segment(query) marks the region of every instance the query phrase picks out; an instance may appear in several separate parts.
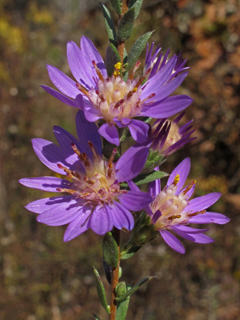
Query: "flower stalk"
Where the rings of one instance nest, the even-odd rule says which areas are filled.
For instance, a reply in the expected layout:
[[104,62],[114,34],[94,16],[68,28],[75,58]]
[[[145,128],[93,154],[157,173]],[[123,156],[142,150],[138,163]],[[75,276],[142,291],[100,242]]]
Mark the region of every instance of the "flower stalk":
[[[122,67],[123,67],[124,51],[125,45],[125,41],[118,40],[118,48],[117,48],[121,59]],[[129,0],[124,0],[121,7],[121,15],[119,15],[119,23],[120,21],[124,15],[128,10],[128,6]]]
[[116,288],[118,284],[119,278],[120,257],[120,230],[114,228],[112,233],[115,240],[117,244],[118,248],[118,263],[116,268],[113,268],[112,273],[112,284],[111,293],[110,312],[111,312],[110,316],[110,320],[115,320],[116,318],[117,307],[116,294]]

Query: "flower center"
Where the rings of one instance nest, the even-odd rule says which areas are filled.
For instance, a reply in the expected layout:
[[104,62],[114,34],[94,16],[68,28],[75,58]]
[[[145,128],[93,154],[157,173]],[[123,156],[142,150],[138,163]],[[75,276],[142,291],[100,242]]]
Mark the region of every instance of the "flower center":
[[84,94],[85,94],[92,103],[95,108],[100,111],[103,117],[106,122],[114,122],[114,119],[121,121],[124,118],[130,119],[136,116],[139,116],[145,101],[153,97],[155,94],[150,95],[149,97],[141,101],[140,96],[141,98],[142,90],[141,84],[148,75],[148,74],[140,78],[139,77],[135,79],[129,78],[126,82],[122,79],[120,75],[121,63],[117,63],[115,66],[115,70],[112,76],[105,79],[97,67],[95,62],[93,60],[93,64],[99,77],[96,81],[96,88],[91,88],[89,91],[80,84],[78,82],[77,85],[78,89]]
[[71,144],[74,151],[78,156],[79,160],[79,170],[74,171],[67,168],[58,163],[58,167],[62,169],[67,173],[67,177],[73,182],[73,189],[67,189],[57,188],[57,191],[70,193],[79,198],[87,200],[91,204],[95,206],[100,203],[108,203],[115,199],[117,199],[119,194],[124,193],[126,190],[120,190],[120,186],[116,181],[116,177],[115,166],[113,162],[114,157],[118,149],[114,149],[109,161],[103,160],[101,156],[95,151],[93,144],[89,141],[89,145],[92,151],[93,157],[89,158],[85,153],[80,153],[75,144]]
[[193,213],[189,211],[184,211],[184,210],[188,204],[188,200],[189,196],[188,193],[194,186],[197,180],[194,180],[184,189],[177,196],[176,193],[177,189],[177,185],[180,176],[177,174],[173,182],[170,186],[164,188],[150,205],[151,208],[154,215],[152,219],[152,223],[154,223],[156,229],[165,229],[172,226],[177,225],[183,225],[187,224],[189,219],[194,216],[205,212],[206,211],[201,211]]

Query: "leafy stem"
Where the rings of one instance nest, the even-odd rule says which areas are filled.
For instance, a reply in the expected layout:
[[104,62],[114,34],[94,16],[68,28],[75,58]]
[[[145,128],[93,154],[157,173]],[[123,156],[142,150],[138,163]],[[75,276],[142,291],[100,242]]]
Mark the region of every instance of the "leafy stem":
[[[122,65],[123,65],[124,55],[125,41],[118,40],[118,47],[117,47],[121,60]],[[119,16],[119,23],[120,21],[124,15],[128,10],[128,6],[129,0],[123,0],[123,2],[121,8],[121,14]]]

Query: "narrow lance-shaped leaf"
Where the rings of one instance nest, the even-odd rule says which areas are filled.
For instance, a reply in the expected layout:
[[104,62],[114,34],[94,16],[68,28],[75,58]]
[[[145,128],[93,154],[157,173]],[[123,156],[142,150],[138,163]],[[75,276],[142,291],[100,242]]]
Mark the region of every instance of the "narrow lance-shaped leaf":
[[116,48],[113,44],[110,44],[107,49],[106,51],[106,55],[105,64],[107,69],[108,75],[108,76],[112,76],[113,72],[114,72],[114,68],[115,64],[121,61],[120,55],[119,54]]
[[95,319],[96,320],[101,320],[98,316],[93,313],[92,314]]
[[117,244],[114,238],[113,237],[111,232],[107,232],[104,237],[103,242],[103,258],[107,265],[111,266],[113,268],[117,268],[118,264],[118,261],[119,253]]
[[[153,171],[152,173],[148,174],[141,174],[132,180],[134,181],[136,185],[140,185],[144,184],[149,183],[158,179],[168,176],[169,175],[165,172],[159,171]],[[128,185],[125,183],[121,183],[122,188],[123,187],[127,187]]]
[[106,311],[106,312],[110,314],[110,307],[108,306],[106,296],[104,287],[100,276],[96,268],[94,267],[93,266],[95,277],[96,275],[96,284],[98,296],[101,303],[103,307]]
[[112,19],[109,11],[105,5],[100,2],[100,4],[102,8],[103,13],[106,27],[107,32],[110,43],[114,44],[114,46],[117,46],[117,36],[113,20]]
[[121,255],[121,260],[126,260],[130,258],[137,252],[141,249],[141,246],[134,246],[130,248],[129,251],[124,251]]
[[114,298],[118,301],[122,301],[126,299],[127,297],[131,295],[141,287],[139,286],[141,286],[146,282],[154,278],[154,276],[149,276],[147,277],[146,277],[140,281],[129,290],[120,297]]
[[128,4],[129,8],[130,8],[134,7],[135,9],[135,20],[138,15],[140,11],[143,1],[144,0],[130,0],[129,2],[129,6]]
[[147,174],[142,174],[137,177],[136,180],[136,185],[140,185],[144,184],[149,183],[158,179],[168,176],[168,173],[160,171],[153,171],[152,173],[145,175]]
[[150,32],[149,32],[140,37],[134,44],[131,49],[128,56],[128,69],[130,69],[137,61],[139,57],[146,45],[153,32],[154,31]]
[[[125,320],[126,318],[127,313],[130,300],[130,296],[129,296],[123,301],[118,301],[117,303],[116,320]],[[127,286],[126,288],[126,292],[127,291],[131,289],[131,286]]]
[[120,14],[121,16],[121,5],[120,0],[110,0],[112,6],[119,16]]
[[118,38],[120,41],[124,41],[128,39],[131,35],[133,27],[135,14],[135,8],[133,7],[126,12],[122,18],[119,23],[118,32]]

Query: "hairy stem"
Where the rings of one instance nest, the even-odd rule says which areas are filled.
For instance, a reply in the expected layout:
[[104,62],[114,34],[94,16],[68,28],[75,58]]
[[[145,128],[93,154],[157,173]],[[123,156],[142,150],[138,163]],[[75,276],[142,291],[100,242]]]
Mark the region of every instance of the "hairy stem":
[[116,296],[116,294],[115,289],[118,283],[119,277],[120,256],[120,230],[114,228],[112,232],[114,238],[118,246],[118,266],[112,270],[112,286],[111,293],[110,312],[111,312],[110,316],[110,320],[115,320],[116,318],[117,305],[117,301],[115,300]]
[[[121,59],[121,63],[123,63],[124,54],[125,42],[123,41],[118,41],[118,51]],[[123,16],[128,10],[128,6],[129,0],[124,0],[122,4],[121,15],[119,17],[119,22]]]

